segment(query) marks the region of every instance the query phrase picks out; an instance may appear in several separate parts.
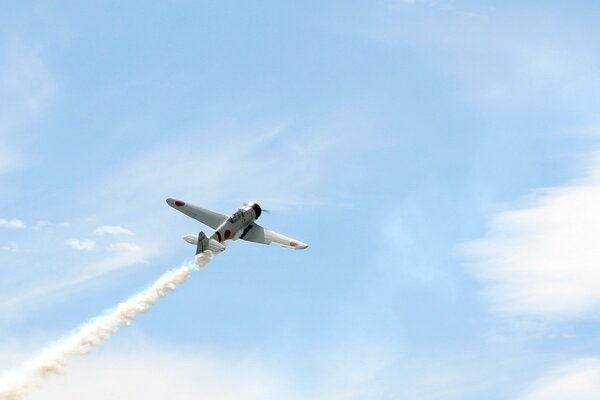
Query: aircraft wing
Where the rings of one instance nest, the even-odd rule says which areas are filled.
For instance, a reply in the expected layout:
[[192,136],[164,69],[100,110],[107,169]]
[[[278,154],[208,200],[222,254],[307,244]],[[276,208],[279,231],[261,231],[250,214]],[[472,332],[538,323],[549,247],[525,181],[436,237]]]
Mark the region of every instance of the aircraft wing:
[[302,242],[278,233],[262,227],[255,223],[251,223],[248,230],[247,230],[241,235],[241,239],[257,243],[272,245],[293,249],[304,249],[308,247],[308,245]]
[[228,219],[228,216],[206,209],[194,205],[183,201],[171,198],[167,198],[167,202],[170,206],[192,218],[193,218],[206,225],[216,230],[224,221]]

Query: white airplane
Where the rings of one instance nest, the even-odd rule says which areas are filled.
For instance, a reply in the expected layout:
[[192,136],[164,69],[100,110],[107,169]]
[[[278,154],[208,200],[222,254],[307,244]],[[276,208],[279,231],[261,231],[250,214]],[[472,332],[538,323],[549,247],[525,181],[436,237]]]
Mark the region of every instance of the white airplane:
[[209,238],[202,231],[198,235],[188,234],[182,238],[187,242],[197,246],[195,254],[199,254],[206,250],[210,250],[214,253],[219,253],[225,250],[224,241],[241,239],[253,242],[284,247],[294,249],[304,249],[309,246],[304,243],[262,227],[255,223],[262,213],[261,207],[255,203],[247,203],[229,217],[223,214],[199,207],[183,201],[167,197],[167,202],[170,206],[192,218],[214,229],[214,233]]

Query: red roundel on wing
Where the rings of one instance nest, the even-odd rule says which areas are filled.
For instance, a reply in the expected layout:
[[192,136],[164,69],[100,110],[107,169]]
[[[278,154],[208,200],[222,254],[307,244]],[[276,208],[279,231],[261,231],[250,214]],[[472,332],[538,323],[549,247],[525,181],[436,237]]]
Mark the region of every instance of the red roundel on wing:
[[184,204],[186,203],[180,200],[176,200],[178,201],[175,201],[175,205],[179,207],[186,205]]
[[295,247],[299,245],[299,243],[294,241],[292,241],[291,243],[290,241],[290,246]]
[[231,232],[230,230],[226,230],[224,233],[224,237],[226,240],[229,239],[230,235],[231,237]]

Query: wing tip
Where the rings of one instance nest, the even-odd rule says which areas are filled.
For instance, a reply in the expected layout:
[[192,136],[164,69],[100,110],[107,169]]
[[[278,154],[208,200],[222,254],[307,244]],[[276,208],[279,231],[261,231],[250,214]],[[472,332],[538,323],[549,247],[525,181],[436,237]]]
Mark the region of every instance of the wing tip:
[[308,248],[308,244],[298,241],[292,241],[291,243],[290,241],[290,246],[297,250],[300,250]]
[[185,202],[181,200],[176,199],[171,197],[168,197],[166,200],[167,204],[174,208],[179,207],[181,207],[185,205]]

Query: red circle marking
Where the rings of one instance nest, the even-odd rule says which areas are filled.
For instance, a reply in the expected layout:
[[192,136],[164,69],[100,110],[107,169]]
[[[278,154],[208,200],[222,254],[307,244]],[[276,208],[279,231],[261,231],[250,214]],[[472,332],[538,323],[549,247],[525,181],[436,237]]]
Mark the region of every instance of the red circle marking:
[[230,235],[231,237],[231,232],[230,230],[226,230],[224,233],[224,236],[225,240],[229,239]]
[[222,240],[221,233],[218,231],[214,232],[216,233],[218,240],[218,242],[221,242]]
[[184,204],[186,203],[180,200],[176,200],[178,201],[175,201],[175,205],[179,207],[186,205]]
[[295,247],[296,247],[300,244],[298,242],[292,241],[291,243],[290,241],[290,246]]

